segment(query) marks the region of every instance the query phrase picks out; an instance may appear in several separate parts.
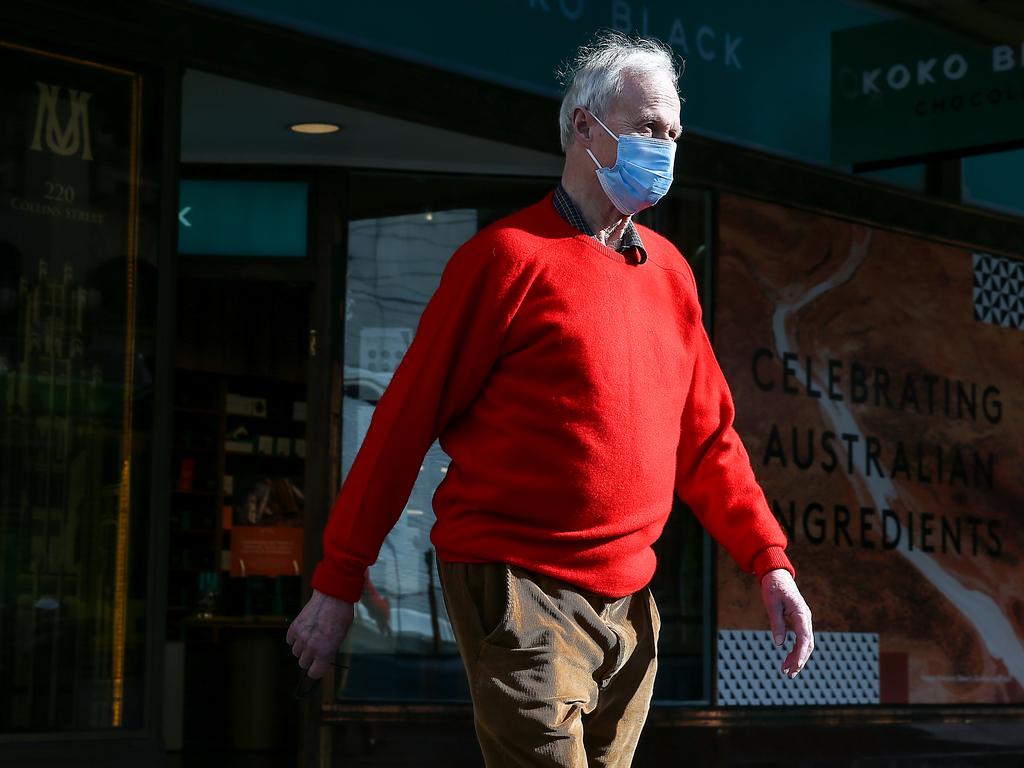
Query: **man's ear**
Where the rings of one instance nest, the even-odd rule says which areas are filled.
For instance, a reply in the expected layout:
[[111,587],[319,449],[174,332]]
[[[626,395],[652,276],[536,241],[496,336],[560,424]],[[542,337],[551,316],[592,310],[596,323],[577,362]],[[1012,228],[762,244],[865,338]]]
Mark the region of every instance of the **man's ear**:
[[592,126],[587,111],[581,107],[576,107],[573,112],[572,118],[573,134],[574,140],[578,142],[586,148],[590,148]]

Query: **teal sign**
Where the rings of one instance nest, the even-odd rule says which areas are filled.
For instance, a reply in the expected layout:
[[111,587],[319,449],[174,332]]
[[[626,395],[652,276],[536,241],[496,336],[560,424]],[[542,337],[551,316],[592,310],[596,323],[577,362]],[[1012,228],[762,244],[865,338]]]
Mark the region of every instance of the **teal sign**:
[[900,20],[833,32],[832,39],[832,159],[836,164],[884,161],[950,150],[972,149],[1024,140],[1024,45],[1019,41],[979,42],[909,20]]
[[1013,151],[967,157],[963,161],[963,198],[965,202],[994,208],[1018,216],[1024,215],[1024,190],[1020,182],[1024,175],[1024,150]]
[[331,0],[195,0],[199,4],[407,60],[554,97],[561,93],[557,73],[578,46],[602,28],[659,38],[671,46],[687,63],[680,85],[685,102],[682,114],[683,130],[747,144],[821,164],[829,163],[830,41],[833,30],[881,21],[888,17],[861,4],[832,0],[722,0],[718,2],[684,3],[677,0],[494,0],[487,2],[400,0],[360,3]]
[[307,256],[308,183],[302,182],[211,180],[181,180],[178,221],[179,253],[186,254],[226,256],[303,257]]

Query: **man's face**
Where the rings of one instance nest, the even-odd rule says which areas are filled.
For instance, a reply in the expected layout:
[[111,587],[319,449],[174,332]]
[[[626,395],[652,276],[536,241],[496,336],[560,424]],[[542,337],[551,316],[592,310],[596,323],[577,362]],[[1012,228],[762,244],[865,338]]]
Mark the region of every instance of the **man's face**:
[[[680,121],[680,102],[674,86],[668,75],[659,73],[638,76],[626,73],[622,92],[612,105],[608,115],[598,115],[615,134],[644,136],[675,141],[679,138],[682,132]],[[616,157],[616,141],[596,124],[591,131],[592,150],[604,167],[614,166]]]

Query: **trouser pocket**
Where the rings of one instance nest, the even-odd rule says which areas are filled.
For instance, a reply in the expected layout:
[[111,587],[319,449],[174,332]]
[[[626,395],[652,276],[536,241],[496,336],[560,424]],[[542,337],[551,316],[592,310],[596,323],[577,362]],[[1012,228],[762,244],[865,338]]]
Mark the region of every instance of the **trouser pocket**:
[[655,644],[660,634],[661,622],[660,612],[657,605],[653,592],[648,586],[645,591],[647,592],[651,626],[653,631]]
[[460,644],[470,643],[474,645],[493,641],[508,630],[515,604],[515,590],[514,577],[509,566],[500,562],[477,563],[442,562],[439,566],[444,597],[450,620],[460,640]]
[[504,563],[467,564],[467,587],[477,609],[482,643],[490,643],[508,631],[516,595],[514,578],[510,566]]

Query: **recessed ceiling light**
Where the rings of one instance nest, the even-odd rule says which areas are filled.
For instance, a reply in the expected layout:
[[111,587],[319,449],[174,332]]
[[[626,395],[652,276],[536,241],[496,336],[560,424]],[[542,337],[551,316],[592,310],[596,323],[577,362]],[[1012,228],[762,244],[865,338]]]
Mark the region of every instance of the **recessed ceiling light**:
[[331,123],[309,122],[291,124],[289,127],[291,131],[304,134],[328,134],[337,132],[341,129],[339,125]]

